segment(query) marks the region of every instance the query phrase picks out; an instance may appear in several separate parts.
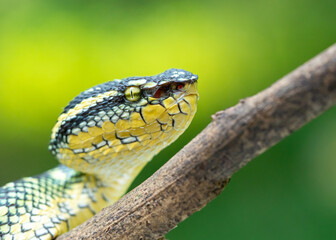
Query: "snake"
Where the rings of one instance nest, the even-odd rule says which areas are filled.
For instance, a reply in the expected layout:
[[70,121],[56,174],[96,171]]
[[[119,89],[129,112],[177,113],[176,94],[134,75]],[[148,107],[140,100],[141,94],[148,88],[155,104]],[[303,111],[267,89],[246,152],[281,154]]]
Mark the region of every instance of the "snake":
[[25,178],[9,183],[0,188],[0,236],[2,240],[47,240],[54,239],[92,217],[103,208],[115,202],[124,195],[135,178],[149,161],[163,149],[176,140],[189,126],[196,112],[199,95],[197,88],[198,76],[182,69],[170,69],[156,75],[141,77],[130,77],[111,81],[100,84],[82,92],[67,105],[59,116],[52,131],[49,146],[50,153],[55,156],[60,163],[58,166],[39,175]]

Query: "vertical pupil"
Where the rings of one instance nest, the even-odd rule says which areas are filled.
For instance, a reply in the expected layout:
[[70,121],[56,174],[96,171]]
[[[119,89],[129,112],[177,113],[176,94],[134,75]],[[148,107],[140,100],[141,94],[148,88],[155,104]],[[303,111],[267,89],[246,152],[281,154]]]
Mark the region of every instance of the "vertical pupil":
[[131,94],[131,98],[134,98],[133,94],[133,90],[131,88],[130,92]]

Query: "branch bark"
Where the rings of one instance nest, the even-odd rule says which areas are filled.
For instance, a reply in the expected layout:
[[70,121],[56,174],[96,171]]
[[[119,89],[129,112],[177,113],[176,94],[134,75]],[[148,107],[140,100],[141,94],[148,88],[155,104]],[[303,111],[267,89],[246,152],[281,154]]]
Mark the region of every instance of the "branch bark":
[[330,48],[281,79],[270,87],[254,96],[242,100],[235,106],[215,114],[211,123],[197,136],[152,176],[113,205],[106,208],[89,220],[71,231],[58,238],[59,240],[90,239],[157,239],[163,236],[191,214],[201,209],[221,192],[232,175],[251,160],[317,116],[336,104],[336,43]]

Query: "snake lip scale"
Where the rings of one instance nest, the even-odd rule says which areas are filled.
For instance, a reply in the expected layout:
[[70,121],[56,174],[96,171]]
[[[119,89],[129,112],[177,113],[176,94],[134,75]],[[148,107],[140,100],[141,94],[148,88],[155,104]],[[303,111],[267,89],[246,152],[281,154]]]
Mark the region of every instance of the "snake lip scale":
[[118,79],[95,86],[81,93],[68,104],[60,115],[52,131],[49,149],[61,164],[59,166],[37,176],[28,177],[7,184],[0,188],[0,236],[2,240],[32,239],[47,240],[53,239],[87,220],[103,208],[116,201],[125,193],[134,179],[142,169],[153,157],[179,137],[188,127],[196,112],[199,95],[197,89],[198,76],[181,69],[170,69],[156,76],[133,77]]

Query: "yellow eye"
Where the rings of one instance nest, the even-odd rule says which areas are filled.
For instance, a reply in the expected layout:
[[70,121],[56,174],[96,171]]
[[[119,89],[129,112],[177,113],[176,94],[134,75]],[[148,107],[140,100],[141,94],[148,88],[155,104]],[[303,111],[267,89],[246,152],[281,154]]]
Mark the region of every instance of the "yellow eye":
[[137,101],[139,100],[141,96],[141,92],[140,88],[132,86],[133,87],[128,87],[125,91],[125,96],[128,101],[133,101],[131,102]]

